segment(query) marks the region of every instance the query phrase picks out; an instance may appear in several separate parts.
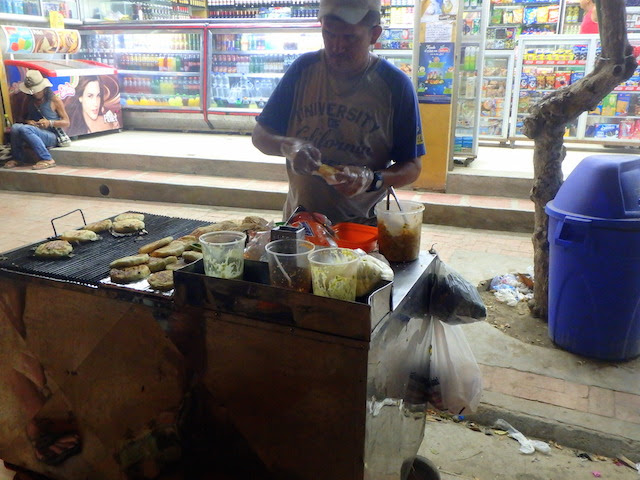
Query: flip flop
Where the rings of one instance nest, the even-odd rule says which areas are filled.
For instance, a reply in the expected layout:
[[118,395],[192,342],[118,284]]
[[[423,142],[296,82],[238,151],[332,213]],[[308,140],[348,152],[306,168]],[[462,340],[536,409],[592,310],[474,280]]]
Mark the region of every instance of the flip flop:
[[41,435],[36,439],[31,441],[35,452],[36,458],[40,461],[48,465],[54,466],[62,463],[70,457],[79,453],[82,447],[79,434],[71,432],[64,433],[46,433]]
[[51,168],[56,166],[56,164],[54,160],[41,160],[34,164],[32,168],[34,170],[41,170]]
[[3,168],[8,169],[10,169],[18,167],[24,165],[24,164],[15,160],[9,160],[4,164]]

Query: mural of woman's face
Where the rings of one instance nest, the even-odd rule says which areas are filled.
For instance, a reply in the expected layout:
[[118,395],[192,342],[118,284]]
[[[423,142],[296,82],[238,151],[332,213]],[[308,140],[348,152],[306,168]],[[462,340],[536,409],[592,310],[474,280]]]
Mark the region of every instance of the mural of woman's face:
[[79,100],[82,105],[83,114],[92,120],[96,120],[100,113],[100,109],[102,101],[102,94],[99,83],[98,81],[92,81],[87,84]]

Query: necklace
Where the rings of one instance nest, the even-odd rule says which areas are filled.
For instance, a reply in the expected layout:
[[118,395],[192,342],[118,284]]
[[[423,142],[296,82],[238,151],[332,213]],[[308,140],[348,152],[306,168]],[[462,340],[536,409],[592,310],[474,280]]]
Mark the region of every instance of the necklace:
[[368,54],[366,66],[355,80],[354,77],[348,78],[336,78],[328,72],[328,82],[330,89],[335,96],[342,97],[349,95],[355,92],[371,67],[372,61],[372,56]]

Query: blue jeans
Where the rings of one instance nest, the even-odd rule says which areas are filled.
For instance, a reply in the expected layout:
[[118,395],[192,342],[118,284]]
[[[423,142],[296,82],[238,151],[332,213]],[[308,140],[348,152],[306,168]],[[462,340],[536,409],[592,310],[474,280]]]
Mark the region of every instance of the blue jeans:
[[33,126],[24,124],[13,124],[10,131],[11,147],[11,153],[13,158],[19,162],[25,162],[24,148],[25,144],[31,148],[40,160],[50,160],[53,158],[47,148],[52,147],[57,145],[57,137],[53,132]]

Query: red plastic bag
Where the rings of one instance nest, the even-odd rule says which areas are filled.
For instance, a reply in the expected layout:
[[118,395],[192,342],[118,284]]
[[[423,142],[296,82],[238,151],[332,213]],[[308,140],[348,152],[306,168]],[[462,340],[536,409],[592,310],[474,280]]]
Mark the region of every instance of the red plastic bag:
[[324,214],[302,211],[293,215],[289,220],[288,224],[295,227],[303,227],[305,231],[305,239],[318,246],[327,246],[336,247],[335,234],[332,229],[330,220]]

